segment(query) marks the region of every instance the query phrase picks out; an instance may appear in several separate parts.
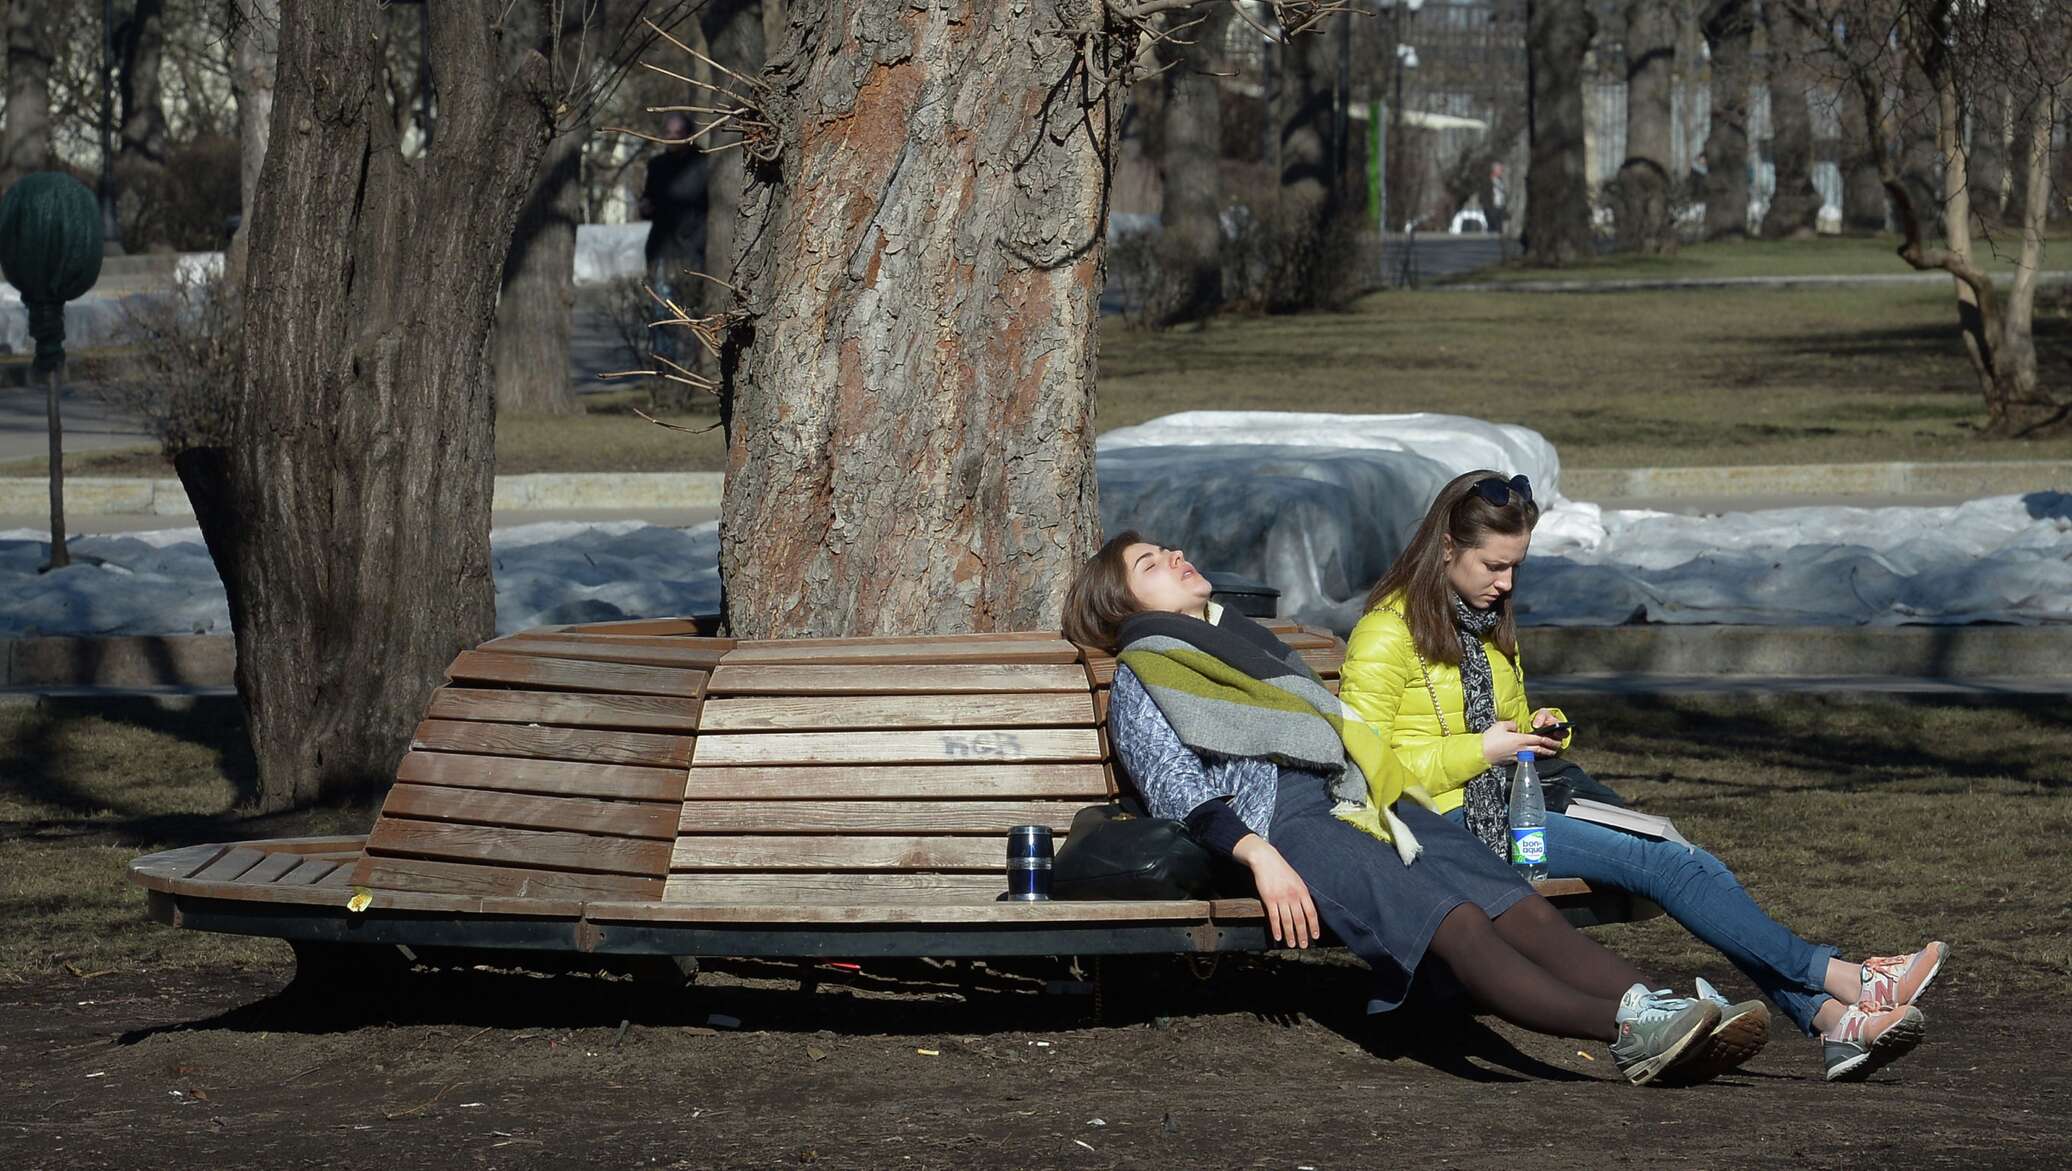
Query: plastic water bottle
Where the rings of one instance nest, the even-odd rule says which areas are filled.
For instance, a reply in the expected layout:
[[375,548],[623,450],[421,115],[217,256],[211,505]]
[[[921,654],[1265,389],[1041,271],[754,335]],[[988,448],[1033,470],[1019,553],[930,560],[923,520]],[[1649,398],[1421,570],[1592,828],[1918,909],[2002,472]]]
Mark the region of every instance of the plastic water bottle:
[[1546,841],[1546,815],[1543,791],[1534,761],[1534,753],[1528,750],[1519,752],[1509,797],[1510,859],[1520,876],[1531,882],[1548,876]]

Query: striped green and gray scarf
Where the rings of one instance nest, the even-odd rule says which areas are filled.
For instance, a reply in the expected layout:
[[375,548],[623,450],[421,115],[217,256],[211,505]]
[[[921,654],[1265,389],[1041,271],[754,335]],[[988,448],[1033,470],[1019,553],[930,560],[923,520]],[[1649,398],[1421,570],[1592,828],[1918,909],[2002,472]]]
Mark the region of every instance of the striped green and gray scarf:
[[1226,610],[1219,626],[1182,614],[1151,612],[1136,614],[1121,624],[1118,657],[1136,675],[1182,742],[1197,753],[1215,757],[1264,759],[1330,776],[1335,816],[1392,845],[1408,865],[1422,848],[1392,808],[1398,798],[1406,795],[1429,808],[1432,802],[1420,787],[1406,786],[1406,774],[1373,729],[1329,691],[1295,651],[1249,618]]

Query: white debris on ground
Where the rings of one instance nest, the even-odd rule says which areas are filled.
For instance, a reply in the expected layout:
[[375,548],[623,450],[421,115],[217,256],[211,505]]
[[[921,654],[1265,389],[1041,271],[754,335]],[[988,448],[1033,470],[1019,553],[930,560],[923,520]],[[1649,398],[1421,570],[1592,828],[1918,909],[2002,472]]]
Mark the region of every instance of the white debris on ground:
[[[1699,517],[1635,511],[1609,513],[1559,496],[1559,458],[1542,437],[1526,429],[1440,415],[1352,416],[1193,412],[1110,433],[1101,440],[1098,460],[1104,525],[1112,532],[1128,525],[1189,549],[1198,565],[1265,581],[1283,591],[1282,613],[1344,631],[1357,618],[1365,591],[1396,554],[1440,485],[1458,472],[1484,466],[1529,475],[1546,510],[1522,578],[1521,613],[1534,624],[1743,623],[1794,625],[2072,621],[2072,495],[2050,492],[1991,498],[1943,508],[1803,508]],[[682,530],[624,522],[531,524],[492,533],[499,632],[547,624],[712,612],[720,606],[715,523]],[[48,535],[35,529],[0,532],[0,635],[212,633],[229,631],[226,601],[197,529],[75,538],[73,567],[43,575]]]

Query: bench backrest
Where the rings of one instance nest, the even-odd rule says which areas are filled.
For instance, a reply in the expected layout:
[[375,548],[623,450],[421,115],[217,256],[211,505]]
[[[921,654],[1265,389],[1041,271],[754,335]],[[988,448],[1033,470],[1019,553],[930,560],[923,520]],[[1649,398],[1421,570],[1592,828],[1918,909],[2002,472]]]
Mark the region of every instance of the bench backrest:
[[[660,620],[557,628],[499,638],[457,657],[418,728],[351,881],[373,887],[458,893],[725,904],[809,900],[982,902],[1004,889],[1004,832],[1013,825],[1046,824],[1062,837],[1076,812],[1115,793],[1118,778],[1102,724],[1115,660],[1045,633],[889,638],[740,641],[703,637],[693,621]],[[1275,630],[1334,682],[1343,646],[1329,634],[1277,622]]]

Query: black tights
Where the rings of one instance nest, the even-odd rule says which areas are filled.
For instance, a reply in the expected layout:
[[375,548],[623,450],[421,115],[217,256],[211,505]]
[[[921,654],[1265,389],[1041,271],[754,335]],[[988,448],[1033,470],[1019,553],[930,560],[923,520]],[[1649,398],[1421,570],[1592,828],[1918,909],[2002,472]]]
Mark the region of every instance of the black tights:
[[1477,1003],[1515,1025],[1545,1034],[1609,1041],[1616,1036],[1615,1015],[1619,998],[1632,984],[1646,981],[1637,969],[1575,929],[1542,897],[1531,894],[1492,921],[1474,904],[1460,904],[1443,919],[1430,944],[1430,951],[1445,962]]

